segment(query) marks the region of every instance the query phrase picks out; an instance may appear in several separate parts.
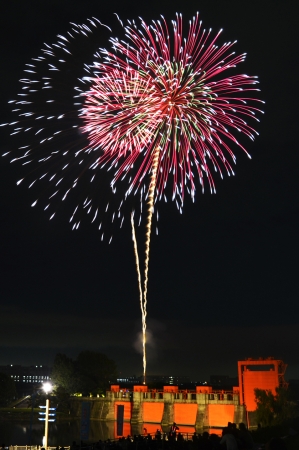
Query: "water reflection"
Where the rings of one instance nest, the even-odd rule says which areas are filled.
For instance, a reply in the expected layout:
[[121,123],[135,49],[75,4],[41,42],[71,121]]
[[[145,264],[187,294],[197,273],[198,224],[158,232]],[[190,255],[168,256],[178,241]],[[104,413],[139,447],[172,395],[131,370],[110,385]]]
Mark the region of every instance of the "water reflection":
[[[80,441],[80,421],[78,420],[50,423],[48,439],[49,446],[68,446],[74,441]],[[24,421],[20,422],[12,421],[2,421],[0,424],[0,436],[5,445],[28,445],[30,441],[30,421]],[[90,421],[90,427],[89,440],[94,442],[100,439],[105,440],[109,438],[114,440],[114,422]],[[44,423],[38,423],[32,425],[31,438],[32,445],[41,445],[44,433]]]
[[[49,446],[68,446],[74,441],[80,442],[80,420],[71,420],[52,423],[49,424],[49,433],[48,440]],[[30,439],[30,420],[20,422],[7,420],[0,422],[0,434],[2,441],[6,445],[29,445]],[[114,439],[118,438],[117,433],[117,424],[113,421],[102,421],[90,420],[89,441],[94,442],[100,440]],[[158,429],[163,433],[169,433],[169,427],[161,427],[160,424],[145,423],[137,424],[125,423],[123,425],[123,436],[132,435],[137,435],[147,433],[154,435]],[[44,433],[44,422],[39,422],[32,425],[31,438],[32,445],[42,445],[42,441]],[[193,427],[187,426],[180,426],[179,432],[192,436],[192,434],[197,430]],[[216,430],[208,430],[215,433]]]

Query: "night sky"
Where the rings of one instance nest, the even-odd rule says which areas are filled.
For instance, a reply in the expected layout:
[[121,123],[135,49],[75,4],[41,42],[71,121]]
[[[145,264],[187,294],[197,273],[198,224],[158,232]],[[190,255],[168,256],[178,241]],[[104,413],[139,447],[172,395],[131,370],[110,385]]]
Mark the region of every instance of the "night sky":
[[[57,34],[68,30],[70,21],[81,23],[93,15],[113,28],[117,21],[113,13],[117,12],[123,20],[141,17],[147,20],[156,19],[160,13],[171,20],[178,11],[189,19],[198,9],[205,26],[225,30],[218,43],[238,39],[235,51],[248,53],[247,61],[238,67],[239,72],[259,76],[262,99],[266,102],[258,129],[260,135],[254,142],[243,140],[252,160],[238,150],[234,177],[215,178],[217,195],[201,194],[198,188],[195,204],[187,202],[181,216],[171,201],[160,206],[159,236],[152,236],[149,275],[148,324],[152,339],[148,351],[148,374],[188,375],[197,380],[207,379],[212,374],[236,375],[238,358],[269,356],[283,359],[288,365],[287,378],[299,378],[298,225],[299,218],[298,161],[298,13],[294,1],[246,0],[183,0],[157,0],[144,2],[133,0],[104,2],[89,0],[2,0],[0,6],[0,56],[1,100],[0,123],[11,120],[10,111],[7,101],[16,96],[25,63],[40,53],[43,42],[52,42]],[[1,284],[0,289],[0,364],[52,364],[57,351],[75,358],[80,350],[88,349],[102,352],[114,359],[122,375],[142,375],[142,360],[138,348],[141,319],[134,255],[129,224],[114,234],[111,245],[101,241],[98,230],[87,222],[77,232],[72,232],[65,213],[58,215],[51,222],[41,210],[31,208],[32,197],[25,187],[15,185],[22,172],[19,164],[9,164],[9,158],[1,158],[0,173],[1,198],[0,263]],[[4,153],[16,145],[4,126],[1,130],[0,153]],[[140,230],[139,239],[144,239]]]

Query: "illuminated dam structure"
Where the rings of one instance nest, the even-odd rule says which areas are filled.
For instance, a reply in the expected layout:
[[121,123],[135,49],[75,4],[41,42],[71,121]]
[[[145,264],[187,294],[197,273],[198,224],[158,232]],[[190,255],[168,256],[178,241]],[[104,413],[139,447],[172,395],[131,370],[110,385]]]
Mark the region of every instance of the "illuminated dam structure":
[[[214,390],[209,386],[197,386],[195,390],[179,390],[178,386],[164,386],[162,390],[150,389],[145,385],[135,385],[131,390],[123,389],[118,385],[112,385],[104,398],[97,398],[73,399],[71,408],[75,414],[80,415],[82,400],[90,402],[90,418],[105,421],[115,427],[115,436],[130,434],[130,427],[134,428],[137,434],[142,433],[142,424],[146,424],[147,433],[155,433],[157,427],[167,431],[174,422],[180,427],[180,432],[190,432],[190,427],[199,431],[208,428],[223,428],[229,422],[238,423],[242,422],[250,426],[254,425],[254,412],[256,408],[254,388],[269,389],[275,394],[275,387],[285,387],[284,374],[287,366],[280,360],[270,358],[249,359],[238,362],[239,387],[233,387],[231,391]],[[120,432],[118,432],[118,423],[122,423]]]
[[120,390],[119,386],[111,386],[111,391],[107,392],[106,398],[111,400],[111,407],[106,419],[116,420],[121,416],[125,422],[135,423],[160,424],[164,427],[170,426],[174,422],[181,426],[192,426],[198,429],[226,426],[228,421],[233,422],[244,422],[246,418],[246,412],[244,406],[240,404],[239,390],[237,388],[230,392],[224,391],[213,391],[211,387],[205,386],[198,386],[195,391],[189,391],[187,390],[179,391],[177,386],[164,386],[163,391],[152,390],[148,390],[147,386],[133,386],[133,392],[124,392]]

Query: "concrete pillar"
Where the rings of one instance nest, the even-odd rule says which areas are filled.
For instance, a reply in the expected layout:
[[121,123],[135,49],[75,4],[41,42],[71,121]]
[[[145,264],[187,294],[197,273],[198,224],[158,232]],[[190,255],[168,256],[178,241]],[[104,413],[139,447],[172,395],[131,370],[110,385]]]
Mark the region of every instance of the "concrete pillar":
[[201,430],[209,426],[208,419],[208,409],[207,405],[202,405],[198,404],[198,408],[196,417],[196,421],[195,425],[197,431],[197,429]]
[[142,423],[143,421],[143,392],[133,392],[133,396],[132,413],[131,423]]
[[234,423],[238,424],[242,422],[246,424],[247,420],[246,419],[246,411],[244,406],[242,405],[235,405],[234,418]]
[[143,424],[141,423],[132,423],[131,426],[131,433],[134,437],[134,435],[138,436],[139,435],[143,435]]
[[209,426],[208,407],[208,394],[202,393],[198,394],[196,394],[196,399],[198,407],[198,409],[196,419],[196,429],[201,429],[205,428]]
[[164,407],[162,419],[162,425],[169,425],[173,424],[174,420],[174,395],[175,394],[171,393],[164,392],[163,396],[164,398]]

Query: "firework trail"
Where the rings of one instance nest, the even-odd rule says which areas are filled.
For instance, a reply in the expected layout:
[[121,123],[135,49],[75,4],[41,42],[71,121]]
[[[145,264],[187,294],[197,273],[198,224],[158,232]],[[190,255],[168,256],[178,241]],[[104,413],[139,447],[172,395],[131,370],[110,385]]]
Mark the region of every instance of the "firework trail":
[[145,257],[144,284],[144,290],[142,293],[142,283],[141,279],[139,259],[135,229],[134,222],[134,213],[131,214],[131,218],[132,234],[134,249],[139,289],[140,297],[140,304],[142,316],[142,336],[143,358],[143,383],[146,384],[146,330],[147,326],[146,322],[147,312],[147,296],[148,274],[148,269],[150,246],[150,240],[152,225],[152,219],[154,207],[154,198],[156,183],[159,154],[159,147],[155,148],[149,190],[148,212],[146,228]]
[[143,380],[145,384],[146,370],[146,315],[147,317],[146,303],[144,306],[143,298],[142,285],[140,269],[138,249],[137,246],[137,242],[134,223],[134,213],[132,213],[131,216],[132,235],[134,250],[136,264],[136,268],[138,281],[140,300],[140,304],[142,319],[142,339],[143,361]]
[[[88,40],[102,24],[95,18],[82,25],[73,24],[66,36],[59,35],[56,43],[45,46],[41,55],[25,67],[26,77],[21,80],[23,87],[18,99],[11,102],[19,119],[8,124],[14,128],[11,134],[25,133],[30,143],[19,147],[18,154],[12,159],[35,166],[27,178],[30,189],[36,182],[43,183],[44,189],[31,206],[42,203],[52,219],[56,212],[57,198],[75,200],[75,208],[70,220],[76,230],[80,224],[80,210],[85,210],[92,218],[92,222],[100,221],[102,210],[111,215],[110,220],[123,224],[126,209],[132,203],[134,211],[139,206],[141,220],[144,203],[148,203],[147,212],[143,292],[133,217],[131,221],[143,322],[144,376],[145,372],[145,339],[149,254],[153,215],[156,202],[167,199],[169,193],[181,213],[187,192],[194,202],[197,179],[203,192],[206,181],[212,194],[216,192],[212,173],[234,175],[232,165],[236,163],[235,151],[239,148],[250,156],[235,134],[245,135],[253,140],[257,132],[248,121],[259,121],[256,115],[262,111],[255,105],[262,100],[251,97],[258,82],[257,77],[244,74],[234,74],[234,68],[245,59],[246,54],[236,55],[232,48],[235,42],[226,42],[218,47],[217,42],[222,30],[215,34],[203,28],[198,14],[191,19],[186,34],[183,33],[183,18],[179,14],[171,23],[172,33],[163,17],[149,25],[140,18],[140,25],[130,20],[125,27],[120,21],[126,40],[110,37],[111,49],[101,48],[94,53],[93,63],[84,65],[85,76],[78,77],[81,87],[76,87],[72,108],[65,110],[55,97],[55,92],[61,93],[62,81],[70,85],[68,64],[74,61],[78,38]],[[116,199],[116,186],[122,194],[119,204],[109,202],[104,206],[99,186],[103,179],[107,180]],[[36,175],[35,162],[42,168],[42,175]],[[66,81],[61,79],[62,74],[67,72]],[[58,81],[58,90],[53,90],[53,85]],[[78,184],[82,198],[78,199]],[[135,202],[137,193],[141,202]],[[97,190],[90,183],[97,184]]]

